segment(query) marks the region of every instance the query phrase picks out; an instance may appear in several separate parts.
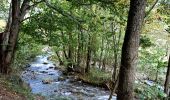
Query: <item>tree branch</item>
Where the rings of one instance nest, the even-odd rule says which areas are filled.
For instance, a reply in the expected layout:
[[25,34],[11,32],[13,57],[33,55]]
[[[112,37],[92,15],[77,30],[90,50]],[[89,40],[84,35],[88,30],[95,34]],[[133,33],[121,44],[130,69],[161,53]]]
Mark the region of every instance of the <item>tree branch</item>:
[[113,0],[96,0],[102,3],[109,4],[114,4],[116,2]]
[[145,18],[150,14],[150,13],[154,7],[155,7],[159,0],[156,0],[155,2],[148,11],[147,13],[146,11]]
[[35,4],[31,5],[30,4],[31,0],[24,0],[21,7],[20,12],[20,16],[21,20],[19,21],[23,22],[24,18],[25,14],[26,16],[27,11],[36,6],[40,3],[44,1],[42,0],[38,2],[32,2]]
[[30,19],[31,18],[35,18],[35,16],[31,16],[27,17],[20,21],[23,22],[26,20]]
[[60,7],[55,7],[48,2],[47,0],[43,0],[48,7],[56,11],[64,16],[65,16],[70,19],[72,20],[81,26],[81,20],[77,18],[74,16],[73,16],[65,11]]
[[24,0],[21,6],[20,11],[20,19],[22,20],[24,17],[27,11],[27,9],[29,6],[31,0]]

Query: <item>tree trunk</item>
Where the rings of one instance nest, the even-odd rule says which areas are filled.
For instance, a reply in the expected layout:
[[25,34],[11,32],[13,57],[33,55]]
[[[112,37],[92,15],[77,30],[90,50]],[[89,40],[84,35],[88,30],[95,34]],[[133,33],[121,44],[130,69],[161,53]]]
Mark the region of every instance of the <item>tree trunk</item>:
[[128,17],[127,27],[126,31],[123,45],[122,49],[121,64],[119,75],[119,80],[118,91],[117,100],[133,100],[134,98],[133,90],[134,78],[134,74],[135,68],[137,65],[138,52],[139,42],[139,36],[141,29],[142,24],[143,22],[145,11],[146,0],[131,0],[130,3],[130,9]]
[[72,53],[73,49],[71,44],[72,42],[72,35],[73,34],[69,33],[69,39],[68,52],[68,58],[67,71],[69,72],[73,70],[72,66],[73,68],[73,55],[72,57],[73,53],[73,51]]
[[156,72],[155,81],[156,83],[158,80],[159,68],[160,62],[158,61]]
[[104,37],[102,37],[102,38],[101,51],[100,56],[99,69],[101,68],[102,64],[102,60],[104,48]]
[[118,56],[118,47],[119,43],[118,45],[119,41],[118,43],[116,37],[116,31],[115,33],[116,29],[114,29],[115,24],[113,27],[113,22],[111,22],[111,30],[113,37],[113,47],[114,51],[113,49],[114,53],[114,58],[113,71],[112,78],[113,82],[115,82],[117,77],[117,72],[118,60],[117,62]]
[[21,1],[19,0],[11,0],[11,4],[9,10],[9,16],[6,28],[4,32],[0,36],[0,46],[1,44],[0,49],[0,73],[7,74],[10,66],[14,57],[15,49],[17,42],[19,31],[20,26],[20,22],[23,21],[24,17],[27,12],[27,10],[29,10],[31,6],[29,4],[31,0],[24,0],[21,6],[20,7],[20,3]]
[[[8,70],[10,65],[12,61],[12,59],[14,56],[15,49],[18,36],[20,21],[19,15],[20,11],[20,0],[12,0],[12,16],[10,16],[10,13],[9,16],[8,23],[5,31],[0,37],[1,38],[0,41],[2,42],[0,42],[2,46],[0,48],[0,53],[1,51],[0,58],[0,72],[6,74],[8,73]],[[11,18],[10,17],[12,17],[12,22],[11,22]],[[10,22],[11,24],[10,26]]]
[[167,71],[166,78],[164,86],[164,91],[168,96],[169,94],[169,89],[170,77],[170,56],[169,54],[169,58]]
[[111,92],[108,100],[111,100],[112,98],[113,93],[115,93],[118,86],[119,78],[119,76],[115,81],[110,84],[112,84],[112,88],[110,90]]
[[116,44],[116,37],[114,33],[113,35],[114,49],[114,62],[113,67],[114,69],[112,75],[112,80],[113,84],[112,82],[113,86],[113,89],[112,87],[111,93],[108,100],[111,100],[112,98],[113,92],[114,94],[118,86],[119,77],[118,76],[119,73],[118,72],[119,66],[118,68],[119,64],[118,59],[118,54],[119,46],[121,35],[121,30],[119,33],[119,37]]
[[[63,52],[64,56],[66,59],[67,61],[68,59],[68,57],[66,51],[65,44],[61,44],[63,45]],[[64,34],[62,30],[61,32],[63,43],[65,42],[64,39]]]
[[80,32],[78,34],[78,44],[77,57],[77,67],[80,67],[81,60],[80,56],[81,56],[80,52],[81,48],[81,38],[82,30],[80,29],[79,28]]
[[102,70],[105,71],[106,69],[106,58],[103,58]]
[[89,73],[90,69],[90,65],[91,57],[91,45],[90,41],[91,43],[91,38],[89,34],[89,37],[87,49],[87,55],[86,64],[85,73]]
[[57,50],[56,54],[58,58],[60,65],[63,65],[64,64],[61,57],[60,56],[60,55]]

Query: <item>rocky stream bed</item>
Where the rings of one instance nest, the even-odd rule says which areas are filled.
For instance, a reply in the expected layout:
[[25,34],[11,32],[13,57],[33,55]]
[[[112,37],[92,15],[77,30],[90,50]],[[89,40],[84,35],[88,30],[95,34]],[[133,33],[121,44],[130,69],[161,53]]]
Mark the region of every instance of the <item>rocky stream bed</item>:
[[[104,89],[105,88],[96,87],[83,83],[80,81],[75,80],[75,77],[73,76],[64,76],[62,72],[61,71],[56,69],[56,67],[59,65],[55,65],[52,61],[48,60],[48,57],[50,57],[50,54],[45,54],[47,55],[41,55],[36,57],[34,61],[30,63],[30,66],[23,72],[21,76],[23,81],[28,84],[34,94],[39,94],[43,96],[48,100],[61,100],[61,98],[63,98],[62,100],[103,100],[107,100],[109,96],[110,92],[109,91]],[[116,100],[116,96],[114,96],[113,95],[112,100]]]

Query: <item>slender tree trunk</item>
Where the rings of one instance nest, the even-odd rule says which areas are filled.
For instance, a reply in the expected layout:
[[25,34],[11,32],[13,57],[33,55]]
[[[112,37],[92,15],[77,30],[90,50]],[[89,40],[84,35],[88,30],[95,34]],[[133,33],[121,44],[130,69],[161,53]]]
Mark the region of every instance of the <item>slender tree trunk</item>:
[[168,96],[170,92],[169,90],[170,76],[170,56],[169,54],[169,58],[167,71],[166,78],[164,86],[164,91]]
[[68,70],[67,68],[68,72],[69,72],[73,70],[72,65],[73,67],[73,55],[72,57],[73,53],[72,50],[73,52],[72,43],[71,45],[72,41],[72,33],[69,33],[69,39],[68,52],[68,62],[67,66]]
[[149,10],[148,11],[147,13],[146,11],[145,18],[150,14],[150,13],[156,5],[157,4],[159,0],[156,0]]
[[90,71],[90,67],[91,55],[91,38],[89,34],[89,37],[87,49],[87,55],[86,64],[85,73],[88,73]]
[[115,24],[113,27],[113,22],[111,22],[111,29],[113,37],[113,45],[114,43],[113,47],[114,51],[113,49],[114,53],[114,62],[113,66],[114,70],[113,68],[112,80],[115,81],[117,77],[117,64],[118,66],[117,62],[118,63],[117,61],[118,57],[117,59],[118,52],[117,54],[118,48],[117,44],[118,46],[116,36],[116,31],[115,33],[116,29],[115,31],[114,28]]
[[[111,93],[108,100],[111,100],[112,98],[112,94],[115,93],[116,89],[117,91],[118,83],[118,77],[119,79],[118,75],[119,73],[118,72],[119,68],[118,65],[119,67],[118,54],[119,47],[121,36],[121,30],[120,28],[118,39],[116,45],[115,47],[114,45],[114,49],[116,49],[116,53],[114,50],[114,56],[115,54],[114,58],[115,62],[114,60],[114,66],[113,64],[114,68],[115,69],[117,70],[114,70],[113,74],[112,74],[113,88],[111,91]],[[114,41],[114,36],[113,39]],[[115,68],[115,66],[116,66],[116,67]]]
[[60,65],[63,65],[64,64],[61,58],[59,53],[57,51],[56,54],[59,60]]
[[113,92],[114,94],[118,86],[119,78],[117,78],[114,82],[110,83],[112,84],[112,88],[110,90],[111,92],[108,100],[111,100],[112,98]]
[[101,51],[100,56],[99,69],[100,69],[102,64],[102,60],[104,48],[104,38],[102,36],[102,38]]
[[157,70],[156,68],[156,73],[155,82],[159,81],[158,80],[159,68],[160,62],[158,60]]
[[68,58],[66,50],[64,44],[63,47],[63,52],[64,56],[66,59],[67,61],[68,59]]
[[130,0],[130,9],[128,17],[127,27],[126,31],[123,45],[122,49],[121,64],[119,75],[119,80],[118,91],[117,100],[134,100],[133,88],[134,80],[135,68],[137,65],[138,52],[139,42],[139,36],[141,29],[143,21],[145,14],[145,10],[146,0]]
[[[101,50],[99,62],[99,69],[101,69],[102,63],[103,59],[102,61],[103,56],[104,46],[104,35],[102,35],[102,41],[101,46]],[[105,32],[105,22],[103,22],[103,32]]]
[[[63,53],[66,60],[68,60],[68,58],[66,50],[65,44],[63,44]],[[65,42],[64,39],[64,34],[62,30],[61,32],[63,43]]]
[[82,30],[80,29],[79,28],[80,32],[78,34],[78,44],[77,57],[77,67],[80,67],[81,60],[80,56],[81,57],[80,51],[81,49],[81,38]]
[[103,63],[102,66],[103,64],[102,69],[104,72],[106,69],[106,58],[103,59]]

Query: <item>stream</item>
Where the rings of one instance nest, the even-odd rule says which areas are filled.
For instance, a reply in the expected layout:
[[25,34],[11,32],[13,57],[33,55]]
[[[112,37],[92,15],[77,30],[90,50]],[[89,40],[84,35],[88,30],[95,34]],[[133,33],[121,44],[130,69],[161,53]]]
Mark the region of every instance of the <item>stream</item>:
[[[96,87],[83,83],[80,81],[75,80],[75,77],[71,76],[64,76],[62,72],[61,71],[56,69],[55,67],[59,66],[57,65],[56,65],[51,61],[47,59],[51,56],[50,52],[49,54],[37,56],[34,61],[30,63],[28,68],[26,68],[25,72],[24,70],[21,76],[23,81],[27,84],[28,84],[34,94],[39,94],[45,97],[46,99],[47,100],[62,100],[59,98],[68,98],[66,99],[61,99],[64,100],[104,100],[108,100],[108,99],[110,93],[109,91],[104,89],[105,88]],[[113,95],[112,100],[116,100],[116,96],[114,96]]]

